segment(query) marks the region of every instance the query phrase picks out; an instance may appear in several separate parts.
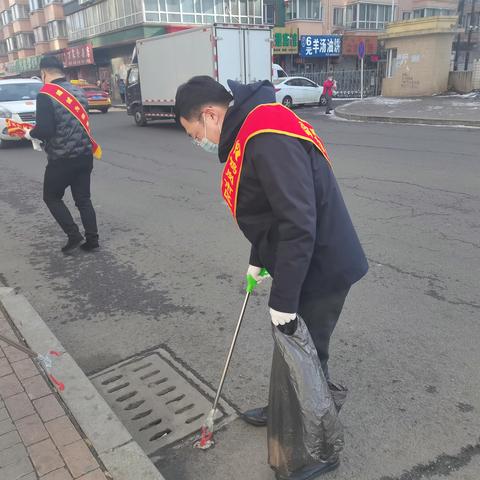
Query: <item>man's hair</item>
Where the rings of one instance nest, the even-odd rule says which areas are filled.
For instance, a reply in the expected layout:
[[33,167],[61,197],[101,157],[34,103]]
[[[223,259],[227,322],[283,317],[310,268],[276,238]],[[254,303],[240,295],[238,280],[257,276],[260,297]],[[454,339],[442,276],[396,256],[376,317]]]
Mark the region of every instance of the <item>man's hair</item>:
[[47,55],[41,58],[39,69],[42,70],[46,70],[53,73],[64,73],[64,69],[63,64],[56,56],[52,55]]
[[201,109],[208,105],[218,105],[228,107],[233,98],[223,85],[216,81],[212,77],[206,76],[197,76],[192,78],[186,83],[181,85],[177,91],[175,101],[175,110],[177,121],[182,117],[189,121],[200,116]]

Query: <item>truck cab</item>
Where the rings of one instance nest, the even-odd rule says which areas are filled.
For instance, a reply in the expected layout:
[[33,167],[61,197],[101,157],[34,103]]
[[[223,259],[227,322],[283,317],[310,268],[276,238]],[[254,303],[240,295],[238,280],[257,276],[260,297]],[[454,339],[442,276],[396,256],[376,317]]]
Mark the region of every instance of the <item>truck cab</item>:
[[138,64],[131,64],[128,70],[126,84],[126,98],[127,114],[133,116],[135,123],[139,126],[146,126],[147,120],[143,108]]

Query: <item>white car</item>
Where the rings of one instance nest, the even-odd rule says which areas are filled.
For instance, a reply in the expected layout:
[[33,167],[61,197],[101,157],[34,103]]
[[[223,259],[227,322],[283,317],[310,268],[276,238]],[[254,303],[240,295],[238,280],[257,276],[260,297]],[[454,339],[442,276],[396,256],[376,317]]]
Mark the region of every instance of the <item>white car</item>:
[[35,79],[9,79],[7,80],[0,80],[0,148],[4,148],[14,141],[21,140],[17,137],[12,137],[7,134],[6,123],[6,119],[10,118],[14,121],[24,123],[35,123],[36,113],[36,101],[37,95],[42,87],[42,81]]
[[323,94],[323,87],[308,79],[303,77],[287,77],[274,82],[277,102],[282,104],[290,108],[295,105],[309,104],[324,105],[326,104],[326,100]]

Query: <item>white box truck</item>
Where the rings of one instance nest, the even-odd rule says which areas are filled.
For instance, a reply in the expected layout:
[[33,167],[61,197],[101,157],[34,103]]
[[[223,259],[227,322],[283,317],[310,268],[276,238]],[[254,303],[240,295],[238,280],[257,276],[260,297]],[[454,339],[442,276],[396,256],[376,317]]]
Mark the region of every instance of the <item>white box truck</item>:
[[217,24],[188,29],[183,31],[137,41],[131,65],[128,72],[126,90],[127,113],[133,116],[137,125],[144,126],[150,120],[174,118],[174,100],[177,88],[195,75],[210,75],[228,88],[227,80],[234,80],[244,83],[249,83],[272,78],[272,51],[270,27],[239,25]]

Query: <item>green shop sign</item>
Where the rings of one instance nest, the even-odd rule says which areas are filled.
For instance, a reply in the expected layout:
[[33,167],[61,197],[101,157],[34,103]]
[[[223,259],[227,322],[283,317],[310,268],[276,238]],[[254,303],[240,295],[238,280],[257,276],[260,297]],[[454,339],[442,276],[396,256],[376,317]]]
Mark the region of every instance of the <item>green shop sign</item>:
[[286,54],[297,54],[299,45],[299,38],[298,29],[284,28],[274,28],[272,32],[274,44],[273,45],[273,55]]
[[16,60],[12,62],[6,64],[6,72],[13,74],[19,74],[27,72],[34,72],[39,70],[40,59],[42,58],[41,54],[40,56],[33,56]]

